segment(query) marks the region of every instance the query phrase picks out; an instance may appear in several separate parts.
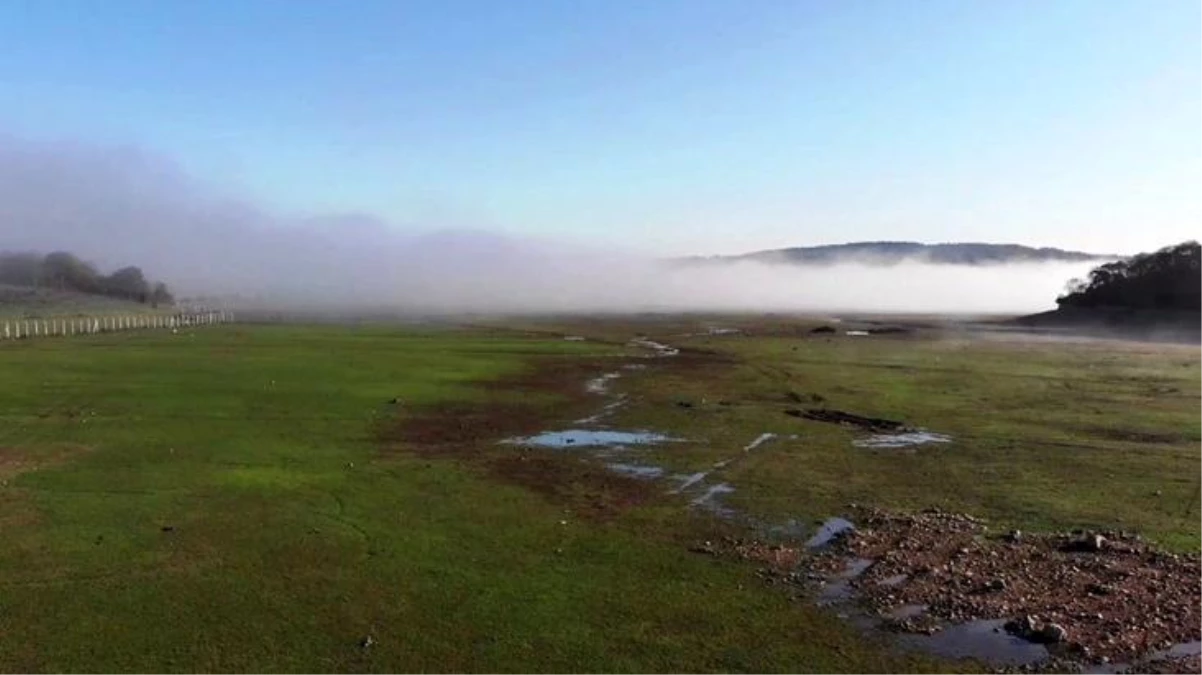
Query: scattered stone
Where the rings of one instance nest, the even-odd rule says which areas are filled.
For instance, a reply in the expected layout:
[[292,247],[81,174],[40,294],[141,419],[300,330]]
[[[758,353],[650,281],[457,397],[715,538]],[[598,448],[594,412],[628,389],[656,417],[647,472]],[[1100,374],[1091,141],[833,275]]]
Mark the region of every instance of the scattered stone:
[[1009,621],[1003,627],[1006,631],[1020,637],[1026,638],[1034,634],[1036,630],[1036,619],[1029,615],[1025,615],[1019,618]]
[[1067,640],[1068,634],[1065,628],[1055,623],[1047,623],[1039,630],[1038,635],[1039,641],[1049,644],[1055,644],[1063,642]]
[[1064,551],[1089,552],[1101,552],[1107,547],[1107,539],[1100,534],[1093,533],[1065,544]]
[[[889,619],[897,608],[925,605],[932,621],[956,623],[1003,619],[1006,632],[1038,643],[1064,645],[1056,651],[1067,664],[1136,663],[1172,646],[1202,641],[1202,555],[1161,552],[1134,534],[1108,531],[1059,534],[1024,534],[1016,530],[998,539],[989,539],[986,524],[965,514],[932,509],[917,513],[902,513],[852,506],[850,512],[858,528],[808,560],[806,572],[842,582],[860,601],[886,619],[893,630],[921,633],[928,624]],[[858,575],[843,576],[852,562],[868,563]],[[881,583],[908,574],[907,583],[892,586]]]
[[993,579],[985,584],[984,590],[988,592],[998,592],[1006,590],[1007,586],[1004,579]]

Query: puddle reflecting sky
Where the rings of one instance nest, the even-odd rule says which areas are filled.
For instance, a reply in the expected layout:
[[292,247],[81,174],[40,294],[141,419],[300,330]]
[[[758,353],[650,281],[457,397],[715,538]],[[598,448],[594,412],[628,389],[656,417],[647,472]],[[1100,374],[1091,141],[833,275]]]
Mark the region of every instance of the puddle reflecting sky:
[[654,432],[572,429],[568,430],[545,432],[534,436],[509,439],[505,443],[560,449],[573,448],[618,447],[632,445],[643,445],[682,440]]

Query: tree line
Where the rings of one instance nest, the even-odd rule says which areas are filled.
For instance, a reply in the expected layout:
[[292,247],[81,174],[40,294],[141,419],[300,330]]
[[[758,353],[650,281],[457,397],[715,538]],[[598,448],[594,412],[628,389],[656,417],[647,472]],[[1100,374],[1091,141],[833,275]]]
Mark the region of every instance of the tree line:
[[44,255],[32,252],[0,252],[0,283],[19,286],[46,288],[119,298],[156,306],[174,304],[174,299],[167,286],[161,282],[153,283],[147,279],[141,269],[135,266],[123,267],[109,274],[103,274],[93,265],[66,251],[57,251]]
[[1071,280],[1065,294],[1056,299],[1060,307],[1198,310],[1202,309],[1202,248],[1197,241],[1188,241],[1149,253],[1143,253],[1127,259],[1106,263],[1093,269],[1086,280],[1077,279]]

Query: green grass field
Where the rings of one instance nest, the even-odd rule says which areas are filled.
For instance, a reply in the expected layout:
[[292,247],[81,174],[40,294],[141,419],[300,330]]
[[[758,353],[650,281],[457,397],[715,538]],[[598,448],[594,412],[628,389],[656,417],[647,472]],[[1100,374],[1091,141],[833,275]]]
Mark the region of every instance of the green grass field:
[[[702,442],[666,447],[649,458],[684,472],[701,470],[735,454],[740,459],[711,477],[739,487],[726,501],[745,510],[772,518],[815,518],[845,513],[848,502],[903,509],[934,507],[962,511],[989,519],[997,530],[1124,529],[1142,533],[1174,551],[1197,551],[1202,543],[1199,524],[1200,361],[1197,347],[1109,342],[1064,342],[878,335],[870,337],[777,336],[749,324],[748,336],[683,337],[674,343],[726,354],[734,363],[697,378],[684,370],[630,383],[641,402],[619,417],[619,423],[677,433]],[[787,416],[784,409],[824,407],[897,420],[952,437],[952,442],[899,450],[851,447],[866,432]],[[773,441],[743,457],[737,450],[765,431],[799,438]],[[684,408],[672,404],[680,400],[707,404]]]
[[730,671],[930,669],[935,663],[885,651],[817,610],[756,587],[749,567],[690,555],[668,532],[644,531],[622,520],[600,523],[578,519],[539,493],[493,480],[470,463],[380,450],[373,431],[381,418],[397,414],[387,401],[400,396],[407,408],[480,398],[477,384],[520,373],[534,364],[613,356],[613,347],[519,336],[380,328],[214,327],[171,335],[134,333],[0,345],[2,436],[0,440],[0,669],[7,671]]
[[[663,359],[613,385],[632,399],[614,424],[678,433],[691,441],[638,454],[675,470],[697,469],[732,456],[762,431],[798,435],[748,452],[718,474],[737,488],[727,503],[766,519],[815,519],[844,512],[847,502],[909,508],[942,505],[987,517],[1001,528],[1120,527],[1139,531],[1176,550],[1197,550],[1199,437],[1199,356],[1196,348],[1014,343],[891,337],[815,339],[788,322],[747,322],[748,336],[685,336],[697,321],[622,322],[618,320],[449,330],[386,327],[222,326],[168,333],[129,333],[0,344],[0,671],[903,671],[966,668],[893,649],[856,631],[826,611],[762,586],[750,565],[689,553],[687,543],[722,526],[690,511],[663,486],[645,489],[645,498],[596,518],[584,507],[610,497],[568,452],[524,472],[498,471],[518,450],[497,444],[505,419],[472,436],[474,416],[444,412],[425,441],[403,433],[428,411],[497,407],[552,429],[603,402],[569,388],[521,391],[497,386],[533,373],[605,372],[634,358],[623,343],[638,331],[705,353],[691,361]],[[782,411],[816,395],[832,408],[896,418],[953,436],[953,443],[905,452],[851,448],[849,429],[787,417]],[[599,338],[585,342],[563,341],[564,332]]]

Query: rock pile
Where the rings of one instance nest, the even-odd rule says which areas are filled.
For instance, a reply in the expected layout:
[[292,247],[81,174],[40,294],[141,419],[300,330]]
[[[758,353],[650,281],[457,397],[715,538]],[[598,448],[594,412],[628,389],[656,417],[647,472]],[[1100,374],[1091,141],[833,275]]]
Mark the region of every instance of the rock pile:
[[1079,532],[1049,535],[1024,534],[1017,531],[996,539],[988,536],[984,523],[967,515],[931,510],[907,515],[864,508],[856,519],[858,529],[833,543],[830,550],[814,562],[815,570],[839,570],[849,558],[867,558],[875,563],[849,583],[872,608],[885,617],[903,607],[925,606],[925,615],[892,622],[896,629],[932,633],[942,622],[958,623],[980,619],[1007,619],[1006,630],[1020,637],[1054,646],[1059,654],[1090,663],[1131,662],[1178,644],[1202,639],[1202,568],[1197,555],[1177,555],[1156,550],[1137,536],[1120,532]]

